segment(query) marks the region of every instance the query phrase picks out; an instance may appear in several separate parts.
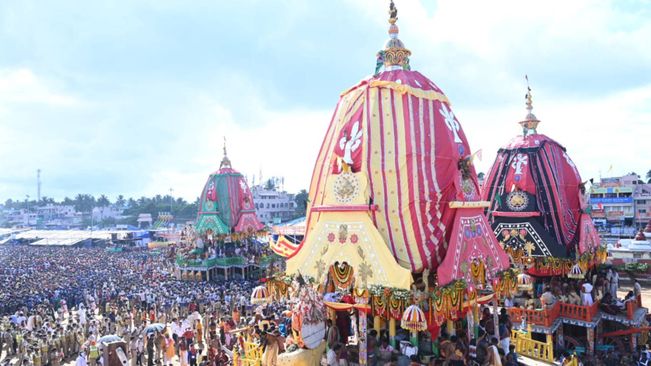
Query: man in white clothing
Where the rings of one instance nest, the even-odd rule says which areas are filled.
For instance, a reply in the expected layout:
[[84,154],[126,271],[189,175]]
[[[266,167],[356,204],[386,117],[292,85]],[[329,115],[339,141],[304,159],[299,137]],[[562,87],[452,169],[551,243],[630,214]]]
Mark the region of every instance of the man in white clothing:
[[87,366],[87,362],[86,357],[84,351],[80,352],[78,357],[76,360],[75,366]]
[[593,304],[593,300],[592,295],[591,293],[593,289],[593,285],[587,281],[586,282],[582,284],[581,291],[582,305],[585,306],[590,306]]

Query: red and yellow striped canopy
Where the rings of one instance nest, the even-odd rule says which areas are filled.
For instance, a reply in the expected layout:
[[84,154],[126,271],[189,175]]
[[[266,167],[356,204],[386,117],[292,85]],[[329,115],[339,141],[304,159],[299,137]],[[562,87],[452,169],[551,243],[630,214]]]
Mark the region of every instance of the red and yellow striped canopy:
[[423,311],[416,305],[410,305],[404,312],[401,321],[401,328],[411,331],[422,331],[427,329],[427,320],[425,315]]

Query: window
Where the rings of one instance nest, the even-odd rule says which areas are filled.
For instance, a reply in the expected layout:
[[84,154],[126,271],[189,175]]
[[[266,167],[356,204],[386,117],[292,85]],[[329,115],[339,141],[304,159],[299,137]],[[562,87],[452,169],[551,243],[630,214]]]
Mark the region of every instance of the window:
[[646,200],[639,200],[638,199],[637,204],[645,205],[647,203]]
[[645,209],[639,209],[638,212],[641,213],[645,213],[648,211]]

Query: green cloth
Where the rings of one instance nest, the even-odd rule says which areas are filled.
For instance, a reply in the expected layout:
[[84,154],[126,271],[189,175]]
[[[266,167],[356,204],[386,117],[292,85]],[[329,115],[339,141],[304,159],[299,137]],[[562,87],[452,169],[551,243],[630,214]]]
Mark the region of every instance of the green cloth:
[[198,233],[203,234],[210,229],[214,232],[212,233],[218,235],[222,234],[225,235],[230,233],[229,227],[224,224],[220,217],[216,214],[201,214],[197,219],[195,227]]

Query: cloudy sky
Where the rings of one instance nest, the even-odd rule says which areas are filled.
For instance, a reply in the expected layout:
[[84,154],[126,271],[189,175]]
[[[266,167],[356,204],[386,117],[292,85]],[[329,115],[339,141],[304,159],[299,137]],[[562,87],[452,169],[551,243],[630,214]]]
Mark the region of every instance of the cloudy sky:
[[[307,187],[319,145],[340,92],[374,71],[376,53],[387,37],[387,0],[274,1],[256,0],[220,1],[215,0],[59,1],[9,0],[0,3],[0,199],[36,197],[35,169],[42,168],[43,194],[58,199],[80,193],[135,196],[165,194],[173,187],[175,195],[195,199],[208,173],[218,167],[224,135],[233,166],[249,176],[284,176],[286,189],[293,191]],[[402,39],[412,51],[411,66],[429,77],[446,92],[474,150],[483,149],[483,161],[477,162],[479,171],[487,171],[499,147],[520,131],[517,123],[524,115],[525,74],[529,75],[534,93],[534,112],[542,122],[538,129],[567,147],[584,178],[651,170],[651,0],[523,1],[396,0]]]

